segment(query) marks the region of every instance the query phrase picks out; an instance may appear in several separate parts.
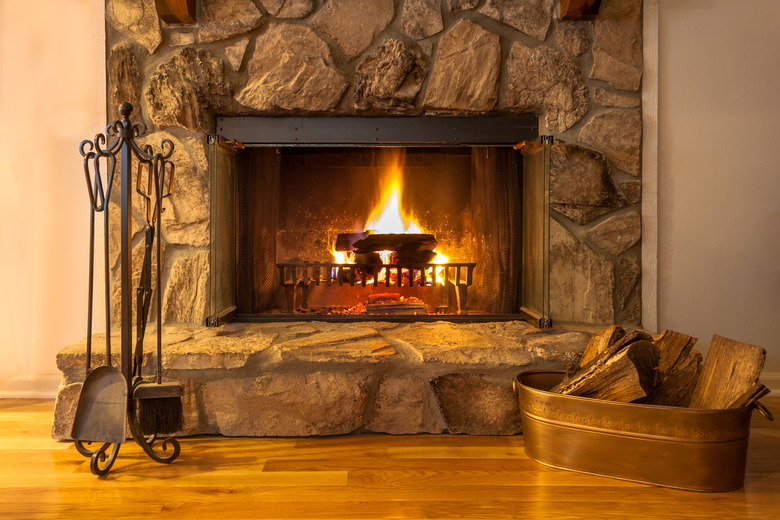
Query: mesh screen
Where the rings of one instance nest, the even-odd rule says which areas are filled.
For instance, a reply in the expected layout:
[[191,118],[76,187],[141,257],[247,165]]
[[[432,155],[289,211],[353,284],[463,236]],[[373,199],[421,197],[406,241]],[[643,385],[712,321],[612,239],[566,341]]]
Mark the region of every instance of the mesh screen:
[[239,314],[255,314],[265,312],[274,306],[279,285],[276,274],[276,241],[275,237],[278,224],[280,157],[279,151],[274,148],[248,148],[241,153],[241,157],[237,164],[237,170],[236,261],[236,303]]
[[477,249],[481,250],[480,261],[475,272],[476,295],[480,301],[475,303],[484,311],[495,314],[509,314],[518,312],[520,304],[519,297],[522,241],[522,217],[520,175],[522,158],[519,153],[507,148],[473,148],[474,174],[472,185],[472,196],[475,208],[474,221]]

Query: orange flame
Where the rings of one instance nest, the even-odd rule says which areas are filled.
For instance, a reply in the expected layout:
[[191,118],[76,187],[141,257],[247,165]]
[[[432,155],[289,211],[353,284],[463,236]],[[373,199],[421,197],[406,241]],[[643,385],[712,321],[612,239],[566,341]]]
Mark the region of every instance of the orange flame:
[[[425,233],[413,213],[404,211],[401,202],[403,193],[402,170],[403,155],[402,150],[388,150],[383,158],[385,163],[382,168],[381,194],[377,203],[367,218],[364,229],[377,233]],[[335,251],[331,246],[331,251],[336,263],[354,263],[349,254]],[[448,263],[449,258],[437,250],[437,255],[432,264]],[[444,285],[443,267],[436,267],[436,284]],[[392,251],[378,251],[383,263],[389,264]],[[426,269],[426,278],[431,280],[433,272],[433,267]],[[384,271],[380,271],[378,282],[384,282]]]

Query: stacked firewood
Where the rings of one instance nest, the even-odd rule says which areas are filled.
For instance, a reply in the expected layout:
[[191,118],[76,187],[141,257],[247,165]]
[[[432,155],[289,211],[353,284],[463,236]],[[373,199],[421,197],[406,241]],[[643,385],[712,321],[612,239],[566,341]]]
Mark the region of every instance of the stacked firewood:
[[706,409],[737,408],[753,404],[770,391],[758,381],[766,356],[766,350],[760,347],[714,335],[706,360],[702,365],[702,355],[693,348],[697,340],[689,335],[669,330],[654,336],[642,330],[627,333],[621,326],[614,325],[594,335],[587,346],[579,364],[568,367],[565,378],[550,391],[563,394],[616,401]]

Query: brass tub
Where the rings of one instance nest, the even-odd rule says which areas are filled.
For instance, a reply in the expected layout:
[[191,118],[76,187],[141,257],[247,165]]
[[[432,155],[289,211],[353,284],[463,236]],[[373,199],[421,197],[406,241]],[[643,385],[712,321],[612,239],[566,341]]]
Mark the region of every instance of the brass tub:
[[563,371],[532,371],[519,374],[514,381],[522,415],[525,452],[533,460],[552,467],[636,482],[692,491],[713,492],[734,490],[743,487],[751,414],[751,407],[723,410],[700,410],[674,407],[614,402],[556,394],[545,391],[563,379]]

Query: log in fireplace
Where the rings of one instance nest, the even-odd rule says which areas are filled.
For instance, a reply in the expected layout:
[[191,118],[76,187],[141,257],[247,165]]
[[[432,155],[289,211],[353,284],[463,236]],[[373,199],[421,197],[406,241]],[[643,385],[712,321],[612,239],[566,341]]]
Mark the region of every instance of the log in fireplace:
[[245,321],[321,320],[334,321],[384,320],[389,321],[491,321],[524,318],[542,326],[550,323],[548,290],[549,152],[551,137],[539,137],[536,116],[353,117],[233,117],[217,119],[218,135],[210,136],[211,236],[211,303],[209,324],[218,325],[234,318]]

